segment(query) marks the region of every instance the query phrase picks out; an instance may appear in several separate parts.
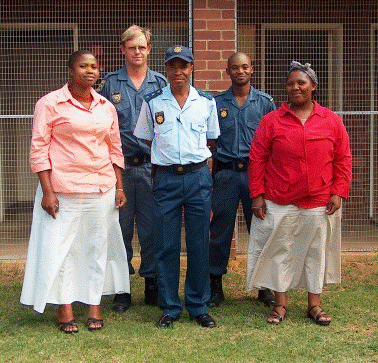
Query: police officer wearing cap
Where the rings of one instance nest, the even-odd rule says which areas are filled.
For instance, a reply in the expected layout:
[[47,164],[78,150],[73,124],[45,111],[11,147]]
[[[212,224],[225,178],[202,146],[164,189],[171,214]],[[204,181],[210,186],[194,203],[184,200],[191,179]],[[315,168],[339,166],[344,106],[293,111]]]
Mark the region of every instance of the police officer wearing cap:
[[[252,202],[249,195],[247,170],[249,162],[249,152],[252,138],[261,118],[269,112],[275,109],[275,105],[271,96],[252,87],[250,82],[253,71],[251,60],[245,53],[236,52],[229,57],[226,71],[233,85],[227,90],[215,96],[221,133],[218,139],[216,151],[213,155],[213,170],[214,180],[212,200],[212,207],[213,215],[210,227],[210,274],[211,296],[208,302],[208,307],[218,307],[224,300],[222,284],[222,275],[226,274],[238,206],[241,199],[246,224],[249,232],[252,218]],[[258,299],[266,305],[274,305],[274,295],[268,290],[259,290]]]
[[[101,82],[98,91],[113,103],[117,111],[123,151],[125,159],[125,169],[123,175],[123,188],[127,198],[127,205],[119,211],[120,223],[129,263],[129,273],[134,275],[135,271],[131,262],[133,256],[132,243],[135,219],[141,250],[141,263],[139,271],[140,276],[145,277],[145,304],[152,305],[157,305],[156,258],[156,251],[153,240],[152,231],[152,194],[150,148],[142,141],[136,138],[133,133],[140,111],[144,95],[165,86],[167,82],[164,76],[147,68],[147,61],[151,48],[151,35],[148,29],[133,25],[122,34],[121,39],[120,49],[125,57],[125,66],[117,71],[107,74]],[[111,309],[116,312],[125,312],[131,304],[131,294],[116,295]]]
[[193,56],[191,50],[183,46],[176,46],[168,49],[165,58],[166,69],[169,85],[161,90],[145,96],[141,111],[134,134],[151,144],[151,156],[155,171],[153,182],[154,207],[153,216],[154,235],[157,251],[158,302],[164,313],[157,323],[157,327],[166,328],[179,318],[183,309],[178,293],[180,270],[181,230],[182,210],[184,210],[187,256],[187,269],[185,287],[185,306],[191,318],[196,320],[201,326],[211,328],[217,325],[208,313],[206,304],[210,296],[208,248],[212,185],[212,180],[207,161],[211,154],[209,147],[214,148],[219,132],[218,120],[215,101],[212,96],[196,89],[190,85],[190,79],[193,69]]

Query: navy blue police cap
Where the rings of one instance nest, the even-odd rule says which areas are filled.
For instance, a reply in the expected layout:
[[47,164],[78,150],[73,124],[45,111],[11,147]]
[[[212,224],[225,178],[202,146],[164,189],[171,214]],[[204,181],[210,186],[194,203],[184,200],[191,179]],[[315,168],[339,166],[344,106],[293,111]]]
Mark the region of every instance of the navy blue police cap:
[[178,58],[182,59],[187,62],[192,63],[193,63],[194,59],[192,52],[189,48],[188,48],[184,46],[178,45],[168,48],[168,49],[166,53],[164,63],[166,63],[172,59],[174,58]]

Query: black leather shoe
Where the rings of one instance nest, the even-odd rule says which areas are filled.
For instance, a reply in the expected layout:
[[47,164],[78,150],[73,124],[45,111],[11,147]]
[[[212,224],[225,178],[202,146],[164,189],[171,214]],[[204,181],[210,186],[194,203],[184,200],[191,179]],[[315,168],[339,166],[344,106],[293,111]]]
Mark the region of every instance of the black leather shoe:
[[163,314],[156,324],[158,328],[166,328],[170,327],[173,322],[178,320],[167,314]]
[[145,290],[144,292],[145,296],[144,301],[146,305],[155,306],[157,306],[158,295],[158,291],[157,282],[156,278],[145,278]]
[[267,289],[262,289],[264,290],[259,290],[258,295],[258,301],[269,307],[270,307],[274,306],[275,302],[275,297],[271,290]]
[[203,327],[209,328],[213,328],[216,327],[216,323],[212,317],[208,314],[202,314],[194,318],[190,318],[193,319],[195,319],[199,325],[200,325]]
[[213,308],[213,307],[217,307],[225,300],[223,291],[222,286],[222,275],[211,275],[210,277],[210,281],[211,295],[209,300],[207,303],[208,307]]
[[125,293],[126,294],[121,294],[115,295],[113,303],[111,307],[111,310],[117,313],[122,313],[129,309],[129,308],[131,304],[131,294]]

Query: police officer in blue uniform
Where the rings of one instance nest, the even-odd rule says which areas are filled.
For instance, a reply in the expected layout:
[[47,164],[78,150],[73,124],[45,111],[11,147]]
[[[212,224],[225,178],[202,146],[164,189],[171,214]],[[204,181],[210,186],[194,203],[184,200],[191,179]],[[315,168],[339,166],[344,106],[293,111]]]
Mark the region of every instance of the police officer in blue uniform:
[[164,311],[156,326],[166,328],[179,318],[183,309],[178,293],[180,270],[181,231],[182,209],[184,212],[187,255],[187,271],[185,285],[185,306],[191,318],[203,327],[212,328],[217,325],[207,310],[207,302],[210,296],[208,248],[212,185],[212,180],[207,160],[211,155],[209,148],[215,148],[215,141],[219,134],[219,128],[215,100],[212,96],[196,89],[190,85],[190,77],[193,70],[193,56],[191,50],[183,46],[175,46],[167,50],[165,61],[169,86],[146,96],[142,108],[134,134],[141,139],[147,140],[151,146],[151,156],[155,171],[153,182],[154,209],[153,214],[154,235],[157,251],[158,304]]
[[[120,209],[120,223],[128,258],[130,275],[136,273],[131,262],[133,256],[132,243],[135,219],[141,250],[141,262],[139,273],[145,280],[145,304],[152,305],[157,305],[156,258],[156,251],[153,240],[152,231],[152,194],[150,148],[142,141],[136,138],[133,133],[140,111],[144,95],[165,86],[167,82],[164,76],[147,68],[147,59],[151,49],[151,35],[149,31],[134,24],[122,34],[120,48],[125,57],[125,66],[117,71],[107,74],[100,84],[98,91],[113,103],[117,111],[123,151],[125,159],[125,169],[123,175],[123,186],[127,199],[127,203],[124,208]],[[131,304],[131,294],[120,294],[115,296],[112,310],[116,312],[125,312]]]
[[[233,53],[229,58],[226,71],[232,82],[232,86],[226,91],[219,94],[215,97],[219,119],[221,134],[217,142],[217,148],[213,156],[213,170],[214,180],[212,202],[213,215],[210,227],[210,274],[211,296],[208,303],[208,307],[218,307],[224,300],[222,284],[222,275],[226,274],[238,206],[241,199],[246,224],[249,232],[252,218],[252,202],[249,195],[247,170],[249,163],[249,152],[252,138],[261,118],[269,112],[275,109],[272,97],[252,87],[250,82],[253,71],[251,60],[245,53]],[[274,304],[274,297],[270,290],[260,290],[258,299],[267,305]]]

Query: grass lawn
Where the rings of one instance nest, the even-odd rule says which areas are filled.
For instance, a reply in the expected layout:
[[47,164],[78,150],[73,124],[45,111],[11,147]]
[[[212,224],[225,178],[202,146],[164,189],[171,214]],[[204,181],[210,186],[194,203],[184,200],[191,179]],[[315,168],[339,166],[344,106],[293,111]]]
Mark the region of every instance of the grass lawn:
[[[289,307],[287,316],[280,326],[272,326],[264,322],[270,310],[256,301],[257,293],[245,294],[245,256],[230,262],[229,272],[224,279],[226,303],[210,312],[219,325],[214,329],[206,329],[189,320],[186,310],[173,327],[165,330],[156,328],[155,324],[161,314],[157,307],[148,307],[143,304],[144,280],[138,276],[131,277],[133,306],[125,314],[117,315],[109,310],[113,297],[104,297],[102,302],[105,325],[103,331],[89,332],[85,329],[86,311],[85,306],[75,304],[74,309],[80,332],[74,335],[66,335],[58,331],[56,320],[56,308],[49,306],[43,315],[36,314],[30,309],[19,305],[24,263],[0,261],[0,362],[166,362],[215,362],[378,362],[378,253],[343,253],[343,276],[341,285],[325,287],[323,294],[323,307],[334,319],[329,327],[317,326],[306,317],[307,293],[302,290],[290,291],[289,296]],[[185,273],[185,259],[183,259],[182,277]]]

